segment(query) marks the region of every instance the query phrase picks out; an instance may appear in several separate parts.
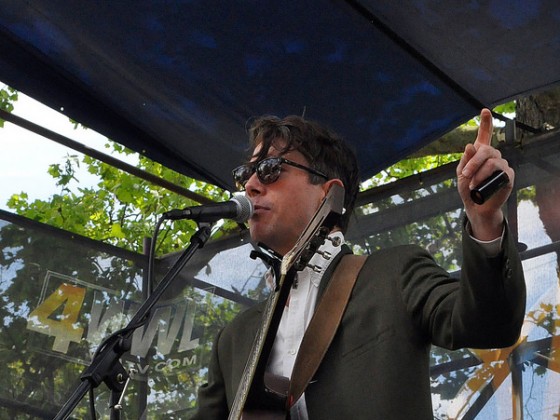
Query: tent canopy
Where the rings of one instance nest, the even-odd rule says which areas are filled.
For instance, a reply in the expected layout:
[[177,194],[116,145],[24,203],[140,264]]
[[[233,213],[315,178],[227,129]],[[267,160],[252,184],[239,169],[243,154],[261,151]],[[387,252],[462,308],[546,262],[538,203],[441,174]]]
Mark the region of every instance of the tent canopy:
[[322,122],[346,138],[358,152],[363,180],[412,153],[480,112],[480,107],[496,105],[554,84],[560,80],[560,3],[554,0],[435,1],[407,0],[399,2],[364,0],[304,2],[293,0],[279,2],[194,0],[182,2],[131,1],[103,2],[52,0],[41,2],[6,0],[0,12],[0,80],[122,144],[184,174],[233,190],[229,171],[245,158],[246,128],[251,119],[262,114],[299,115]]

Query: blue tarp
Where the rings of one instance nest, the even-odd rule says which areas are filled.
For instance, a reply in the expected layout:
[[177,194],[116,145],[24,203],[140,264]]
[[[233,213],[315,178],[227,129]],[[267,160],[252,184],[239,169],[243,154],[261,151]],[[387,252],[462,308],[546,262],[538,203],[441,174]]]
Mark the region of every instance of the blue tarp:
[[492,106],[552,85],[560,81],[560,3],[555,0],[429,1],[424,0],[386,1],[225,1],[131,1],[103,2],[54,0],[40,1],[3,0],[0,9],[0,80],[119,142],[185,174],[231,189],[230,169],[242,161],[246,144],[245,126],[254,116],[299,114],[326,124],[349,140],[358,152],[364,180],[427,144],[478,113],[482,106]]

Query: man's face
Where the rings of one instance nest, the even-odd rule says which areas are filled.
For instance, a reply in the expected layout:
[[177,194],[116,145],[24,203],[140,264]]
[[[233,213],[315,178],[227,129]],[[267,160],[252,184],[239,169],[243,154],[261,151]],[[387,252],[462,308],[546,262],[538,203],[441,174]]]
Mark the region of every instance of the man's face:
[[[303,230],[308,224],[328,191],[328,182],[316,185],[310,183],[308,171],[283,163],[281,173],[277,181],[270,184],[262,184],[254,173],[245,185],[246,194],[254,206],[254,213],[249,222],[251,236],[254,241],[263,243],[281,255],[285,255],[294,245]],[[305,166],[310,165],[299,151],[291,151],[281,156],[285,158]],[[267,156],[279,156],[279,151],[272,146],[268,152]],[[259,153],[260,145],[254,150],[254,157]]]

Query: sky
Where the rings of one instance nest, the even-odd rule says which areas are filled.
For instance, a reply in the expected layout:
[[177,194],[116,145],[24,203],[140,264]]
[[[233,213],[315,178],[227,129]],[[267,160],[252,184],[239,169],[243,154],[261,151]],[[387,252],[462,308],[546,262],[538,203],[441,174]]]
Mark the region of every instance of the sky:
[[[27,192],[30,201],[37,199],[46,199],[59,191],[54,179],[47,172],[50,164],[63,163],[67,154],[75,154],[81,158],[82,154],[6,121],[4,127],[0,129],[0,209],[8,210],[6,203],[13,193]],[[103,148],[108,139],[92,130],[79,128],[75,129],[68,117],[61,113],[55,111],[24,95],[20,91],[19,98],[15,103],[13,114],[17,115],[41,126],[49,129],[90,147],[108,154],[110,150]],[[97,179],[85,171],[80,171],[78,177],[81,185],[88,186],[96,184]]]

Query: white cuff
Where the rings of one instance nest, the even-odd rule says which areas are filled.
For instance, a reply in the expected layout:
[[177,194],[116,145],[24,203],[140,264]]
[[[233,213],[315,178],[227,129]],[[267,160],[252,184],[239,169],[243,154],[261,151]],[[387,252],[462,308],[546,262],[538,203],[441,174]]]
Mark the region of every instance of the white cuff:
[[502,249],[502,245],[505,232],[505,225],[504,225],[501,236],[489,241],[483,241],[476,238],[472,235],[472,231],[469,220],[468,222],[467,220],[466,229],[469,234],[470,238],[481,246],[488,257],[493,257],[499,254]]

